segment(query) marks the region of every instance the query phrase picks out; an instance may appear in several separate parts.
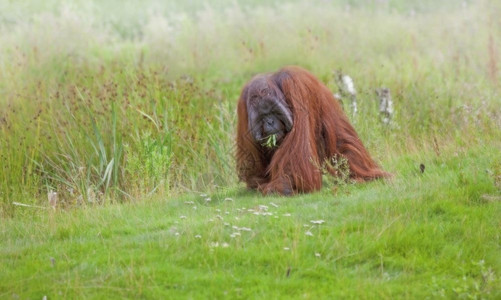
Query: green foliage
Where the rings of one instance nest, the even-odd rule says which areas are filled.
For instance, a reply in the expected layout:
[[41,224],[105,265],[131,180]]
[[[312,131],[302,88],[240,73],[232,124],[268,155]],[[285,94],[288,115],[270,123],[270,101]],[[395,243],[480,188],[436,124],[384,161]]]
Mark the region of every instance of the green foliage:
[[[459,152],[456,157],[453,150],[444,150],[443,157],[435,157],[433,151],[400,157],[388,165],[392,169],[405,170],[410,173],[396,175],[392,181],[339,185],[335,195],[328,188],[314,194],[289,197],[264,197],[256,193],[243,193],[232,188],[209,195],[189,194],[168,199],[160,197],[149,200],[87,209],[46,211],[42,209],[21,207],[15,210],[13,218],[4,219],[0,232],[1,247],[0,252],[0,298],[7,298],[167,298],[364,298],[456,298],[496,299],[501,297],[501,272],[499,222],[501,211],[500,191],[488,171],[500,161],[498,149],[487,146]],[[419,171],[419,162],[427,165],[424,174]],[[463,174],[463,180],[458,181],[458,172]]]
[[[302,2],[291,2],[279,6],[235,4],[220,10],[195,4],[190,12],[181,6],[173,10],[159,9],[155,15],[146,15],[127,4],[115,11],[117,21],[111,25],[106,8],[114,2],[86,6],[79,2],[60,8],[52,2],[30,8],[10,2],[2,11],[5,26],[0,29],[0,90],[4,97],[0,97],[0,210],[8,215],[12,210],[12,201],[34,204],[46,203],[47,191],[58,191],[60,203],[71,205],[87,203],[94,193],[112,201],[138,199],[151,194],[171,196],[188,191],[214,191],[222,187],[235,186],[237,180],[234,164],[235,107],[241,86],[257,72],[272,71],[286,64],[298,64],[308,68],[336,92],[333,75],[338,71],[351,75],[357,88],[358,114],[348,114],[371,153],[384,165],[392,156],[432,148],[437,151],[446,146],[468,147],[470,143],[490,143],[500,139],[499,92],[496,69],[499,60],[496,45],[499,32],[498,6],[485,2],[471,4],[466,12],[461,4],[450,1],[446,5],[450,11],[416,9],[411,19],[407,14],[411,1],[400,7],[393,2],[377,7],[354,2],[348,11],[342,2],[317,6]],[[384,126],[378,119],[375,89],[386,86],[391,91],[396,111],[391,126]],[[30,20],[15,19],[6,10],[33,16]],[[489,22],[470,22],[485,12]],[[137,16],[136,23],[129,17],[132,10]],[[400,13],[384,13],[397,7]],[[223,0],[213,6],[225,5]]]
[[137,189],[141,191],[150,190],[154,191],[159,187],[169,189],[169,175],[172,162],[172,147],[168,139],[160,140],[153,139],[151,134],[146,134],[138,139],[139,144],[132,147],[129,145],[125,145],[125,153],[126,157],[125,172],[129,178],[126,182],[132,182],[139,185]]
[[[495,1],[307,1],[210,1],[145,1],[141,6],[131,1],[48,1],[3,1],[0,5],[0,239],[0,298],[262,298],[501,298],[499,216],[501,212],[501,114],[500,76],[501,6]],[[234,162],[236,104],[242,85],[256,73],[274,71],[287,63],[307,67],[336,93],[335,75],[340,72],[353,78],[357,92],[358,113],[345,109],[365,145],[384,169],[396,175],[392,180],[351,185],[345,161],[338,157],[320,167],[337,169],[339,177],[324,176],[324,189],[316,193],[289,198],[263,197],[238,185]],[[375,90],[384,86],[391,91],[395,112],[389,127],[380,122]]]
[[[335,155],[337,156],[332,157],[330,161],[326,161],[324,165],[321,168],[323,173],[325,174],[324,179],[327,188],[331,189],[335,192],[339,187],[348,184],[350,180],[350,173],[348,161],[345,157],[339,155]],[[330,175],[334,172],[335,176]]]
[[273,134],[264,139],[266,141],[261,145],[268,148],[270,148],[270,149],[275,147],[277,142],[276,138],[276,134]]

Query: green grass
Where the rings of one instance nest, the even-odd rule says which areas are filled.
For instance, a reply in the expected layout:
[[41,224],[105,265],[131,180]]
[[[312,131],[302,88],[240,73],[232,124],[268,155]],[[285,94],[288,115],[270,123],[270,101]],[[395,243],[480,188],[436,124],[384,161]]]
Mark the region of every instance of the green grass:
[[[99,206],[73,210],[43,211],[27,208],[17,209],[15,218],[6,220],[0,235],[3,247],[0,251],[0,297],[40,298],[46,295],[50,298],[234,298],[305,298],[310,299],[335,297],[352,298],[501,298],[501,239],[499,234],[501,201],[491,174],[494,162],[501,163],[496,148],[488,147],[461,152],[456,156],[444,158],[430,154],[425,157],[408,156],[395,160],[392,166],[408,170],[407,174],[397,175],[392,181],[340,186],[334,195],[329,189],[316,194],[292,197],[263,197],[257,194],[231,189],[211,195],[187,195],[170,199],[151,199],[134,203]],[[418,169],[419,162],[427,167],[422,175]],[[325,220],[318,226],[310,221]],[[238,231],[233,226],[251,229]]]
[[[251,1],[243,3],[224,0],[206,1],[145,1],[141,7],[132,2],[74,0],[63,4],[55,1],[13,1],[0,3],[0,298],[140,298],[215,298],[331,298],[336,295],[351,298],[501,298],[500,208],[501,204],[501,6],[495,1],[349,1]],[[339,71],[352,77],[357,91],[358,113],[354,116],[345,102],[348,115],[374,159],[395,176],[394,180],[355,185],[326,176],[321,192],[289,198],[267,197],[248,191],[237,180],[234,156],[236,104],[242,86],[256,73],[273,71],[291,63],[307,68],[337,94],[335,75]],[[376,88],[389,87],[396,112],[389,127],[381,123],[378,113]],[[46,199],[55,191],[58,196],[54,211]],[[233,237],[233,226],[252,228]],[[252,214],[261,205],[268,205],[267,214]],[[325,220],[325,224],[313,225],[311,220]]]

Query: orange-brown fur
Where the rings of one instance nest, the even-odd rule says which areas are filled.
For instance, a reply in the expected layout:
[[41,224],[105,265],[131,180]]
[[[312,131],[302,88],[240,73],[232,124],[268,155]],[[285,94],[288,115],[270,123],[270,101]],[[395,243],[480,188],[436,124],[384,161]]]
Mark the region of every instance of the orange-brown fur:
[[[281,194],[300,193],[307,193],[321,188],[322,184],[320,166],[326,161],[337,155],[341,155],[347,159],[350,171],[350,177],[358,181],[364,181],[389,176],[389,174],[381,170],[368,153],[338,102],[326,86],[310,73],[302,68],[292,66],[283,68],[270,76],[272,82],[276,83],[284,95],[293,115],[293,128],[285,137],[278,147],[271,155],[264,152],[249,135],[248,115],[246,101],[242,93],[238,105],[237,148],[237,169],[240,179],[245,182],[249,188],[257,189],[264,193],[276,192]],[[328,169],[332,175],[336,176],[336,170]]]

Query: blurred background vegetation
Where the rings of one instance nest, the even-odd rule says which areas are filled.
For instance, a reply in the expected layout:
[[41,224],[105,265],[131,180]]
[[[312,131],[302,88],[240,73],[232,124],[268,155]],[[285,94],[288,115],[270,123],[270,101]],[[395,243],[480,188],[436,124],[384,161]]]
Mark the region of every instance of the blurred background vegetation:
[[[236,120],[235,107],[242,85],[256,73],[274,71],[284,65],[300,65],[310,70],[337,93],[333,71],[340,71],[353,77],[358,94],[359,113],[350,118],[372,154],[389,171],[399,174],[392,163],[394,158],[409,153],[454,153],[478,144],[501,148],[501,70],[501,1],[377,1],[373,0],[303,1],[220,1],[67,1],[1,1],[0,6],[0,214],[9,214],[13,202],[47,205],[47,193],[56,191],[62,205],[83,205],[108,201],[141,200],[152,195],[167,197],[193,191],[202,192],[235,187],[237,183],[233,155]],[[389,127],[379,123],[375,88],[388,87],[392,94],[396,113]],[[494,169],[501,173],[501,158],[493,162]]]

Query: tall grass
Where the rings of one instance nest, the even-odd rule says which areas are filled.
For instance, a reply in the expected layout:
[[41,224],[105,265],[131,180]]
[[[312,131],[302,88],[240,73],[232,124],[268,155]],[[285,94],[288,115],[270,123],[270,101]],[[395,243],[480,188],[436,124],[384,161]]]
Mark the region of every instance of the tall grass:
[[[359,113],[352,120],[369,149],[384,166],[396,154],[447,147],[466,147],[480,143],[499,143],[501,136],[499,61],[501,53],[501,6],[488,1],[462,2],[449,1],[437,8],[427,10],[411,1],[399,3],[383,2],[379,5],[346,1],[332,3],[312,2],[229,4],[221,0],[212,6],[194,4],[189,9],[181,3],[165,5],[152,1],[139,8],[127,3],[117,8],[115,2],[74,2],[62,6],[55,2],[35,2],[33,6],[5,2],[0,17],[0,214],[9,213],[12,201],[43,204],[49,191],[57,191],[62,205],[82,205],[112,201],[135,201],[151,195],[169,196],[188,191],[206,191],[233,186],[237,183],[233,159],[233,141],[236,122],[235,105],[241,86],[255,73],[275,70],[285,64],[297,64],[310,69],[336,92],[332,71],[339,70],[353,77],[359,94]],[[375,89],[384,86],[391,89],[397,114],[391,127],[381,125],[377,116]]]

